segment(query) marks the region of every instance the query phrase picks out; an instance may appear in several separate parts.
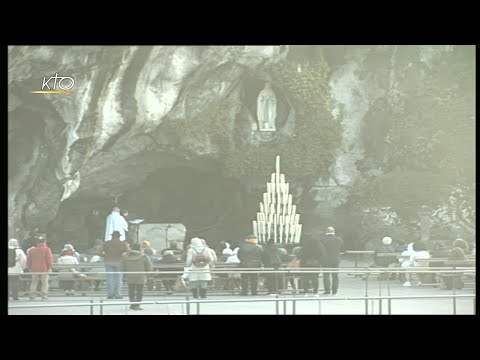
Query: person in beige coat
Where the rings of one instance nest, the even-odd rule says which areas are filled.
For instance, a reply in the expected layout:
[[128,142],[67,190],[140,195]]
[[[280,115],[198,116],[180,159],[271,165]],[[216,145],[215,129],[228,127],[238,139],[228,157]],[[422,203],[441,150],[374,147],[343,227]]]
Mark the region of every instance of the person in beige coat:
[[[191,240],[191,246],[188,250],[187,254],[186,265],[190,269],[189,274],[189,282],[193,297],[196,298],[206,298],[208,282],[212,280],[209,264],[213,262],[212,256],[209,248],[204,244],[204,240],[196,237]],[[201,255],[208,261],[202,266],[196,261]]]

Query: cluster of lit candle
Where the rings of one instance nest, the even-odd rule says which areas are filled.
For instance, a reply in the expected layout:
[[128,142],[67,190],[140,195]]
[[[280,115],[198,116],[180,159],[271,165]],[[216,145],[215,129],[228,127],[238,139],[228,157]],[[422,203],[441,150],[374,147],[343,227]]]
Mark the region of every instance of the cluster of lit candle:
[[253,222],[253,233],[260,242],[265,242],[272,238],[274,239],[275,243],[299,243],[302,229],[302,225],[299,222],[299,214],[296,214],[296,205],[292,205],[292,196],[289,192],[289,183],[285,183],[285,175],[280,173],[280,156],[276,156],[276,172],[271,174],[271,181],[267,183],[267,192],[263,194],[263,202],[260,203],[260,210],[257,214],[257,220]]

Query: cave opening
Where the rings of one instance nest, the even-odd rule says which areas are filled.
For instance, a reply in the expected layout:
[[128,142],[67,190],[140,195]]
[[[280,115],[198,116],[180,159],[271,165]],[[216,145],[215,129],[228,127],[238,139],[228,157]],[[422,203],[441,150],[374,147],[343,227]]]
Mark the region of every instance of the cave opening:
[[126,189],[120,194],[115,194],[111,197],[88,196],[84,191],[82,196],[65,200],[61,205],[56,219],[49,224],[48,231],[49,241],[53,251],[59,251],[64,244],[71,243],[80,250],[86,250],[96,238],[103,238],[106,218],[114,204],[116,196],[120,207],[129,211],[129,220],[138,218],[145,219],[144,224],[171,223],[183,223],[186,228],[185,242],[196,236],[206,239],[208,244],[217,249],[223,241],[238,245],[242,239],[252,231],[251,222],[255,216],[261,192],[248,190],[242,181],[221,176],[220,172],[193,167],[182,166],[158,169],[137,186]]

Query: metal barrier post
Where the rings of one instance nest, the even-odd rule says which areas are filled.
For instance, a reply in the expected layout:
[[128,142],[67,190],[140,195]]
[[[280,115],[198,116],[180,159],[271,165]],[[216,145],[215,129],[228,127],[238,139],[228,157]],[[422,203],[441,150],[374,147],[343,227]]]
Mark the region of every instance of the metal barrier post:
[[382,297],[381,299],[382,293],[382,277],[380,274],[379,285],[379,314],[382,315]]
[[[296,299],[292,300],[292,314],[295,315],[296,313],[296,300],[294,300]],[[474,302],[474,309],[475,307],[475,300]]]
[[279,315],[279,307],[278,300],[279,302],[278,296],[275,300],[276,308],[276,315]]
[[[94,315],[94,311],[93,306],[92,304],[90,307],[90,315]],[[93,298],[91,298],[90,303],[93,303]]]
[[287,304],[285,299],[283,302],[283,314],[286,315],[287,313]]
[[196,303],[197,307],[196,305],[197,309],[197,315],[201,314],[200,313],[200,303],[197,299],[197,305]]
[[365,282],[366,280],[365,295],[366,299],[365,300],[365,314],[368,315],[368,279],[369,273],[367,272],[365,272],[365,278],[366,276]]
[[186,301],[187,300],[186,307],[187,309],[186,308],[187,315],[190,315],[190,302],[188,298],[189,297],[187,297]]
[[456,295],[455,297],[456,293],[455,286],[456,284],[454,280],[453,285],[454,285],[453,288],[453,312],[455,316],[456,314]]
[[102,305],[103,301],[104,300],[100,300],[100,315],[103,315],[103,303]]
[[390,295],[391,297],[390,286],[390,278],[387,283],[388,289],[388,315],[391,315],[391,300]]

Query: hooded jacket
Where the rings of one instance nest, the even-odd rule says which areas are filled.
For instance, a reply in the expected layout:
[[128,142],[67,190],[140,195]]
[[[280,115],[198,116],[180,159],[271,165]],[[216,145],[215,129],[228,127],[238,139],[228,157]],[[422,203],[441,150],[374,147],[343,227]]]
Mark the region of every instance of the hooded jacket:
[[[131,250],[123,254],[121,264],[121,271],[130,272],[148,272],[153,270],[152,265],[150,259],[144,254],[139,251],[135,250]],[[144,284],[146,279],[146,274],[142,273],[137,274],[124,274],[127,284]]]
[[188,249],[186,262],[186,266],[190,268],[189,277],[189,281],[208,281],[212,280],[209,263],[203,267],[196,267],[194,264],[195,255],[198,253],[204,253],[209,256],[212,262],[211,254],[208,247],[204,245],[202,239],[198,238],[193,238],[191,241],[191,247]]

